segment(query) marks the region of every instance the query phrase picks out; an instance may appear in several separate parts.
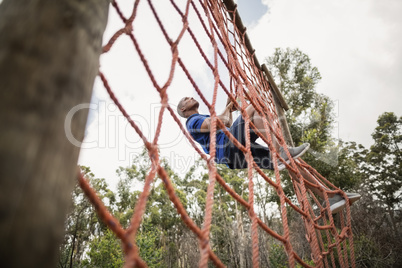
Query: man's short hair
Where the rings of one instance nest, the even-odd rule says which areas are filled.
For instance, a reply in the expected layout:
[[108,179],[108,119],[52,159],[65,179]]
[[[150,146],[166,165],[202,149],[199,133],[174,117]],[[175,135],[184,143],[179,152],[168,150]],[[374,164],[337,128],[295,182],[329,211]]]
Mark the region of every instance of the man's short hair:
[[182,111],[181,112],[182,104],[182,100],[184,99],[181,99],[178,104],[177,107],[177,112],[181,117],[185,117]]

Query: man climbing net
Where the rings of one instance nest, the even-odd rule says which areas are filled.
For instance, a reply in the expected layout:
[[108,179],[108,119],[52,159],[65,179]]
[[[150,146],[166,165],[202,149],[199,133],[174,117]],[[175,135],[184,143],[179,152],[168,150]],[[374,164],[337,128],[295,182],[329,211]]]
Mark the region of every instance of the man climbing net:
[[[205,153],[210,154],[210,144],[211,116],[199,113],[199,102],[191,97],[185,97],[180,100],[177,107],[177,111],[180,116],[186,119],[186,127],[192,138],[200,144]],[[222,130],[217,130],[216,135],[216,152],[215,161],[219,164],[225,164],[231,169],[245,169],[248,165],[243,153],[225,134]],[[234,103],[228,98],[227,104],[223,112],[217,116],[223,123],[225,127],[237,140],[241,145],[246,146],[246,128],[243,116],[240,114],[233,124],[232,112],[236,110]],[[250,128],[250,147],[254,162],[262,169],[274,170],[271,152],[269,148],[256,143],[258,136],[254,130]],[[253,105],[248,105],[245,110],[250,120],[261,134],[267,138],[267,134],[264,129],[263,121]],[[330,211],[334,214],[339,212],[346,206],[346,200],[339,194],[329,194]],[[307,142],[297,147],[288,147],[291,158],[296,159],[302,156],[311,147]],[[272,135],[273,145],[276,151],[279,151],[279,157],[289,164],[290,160],[284,149]],[[325,190],[330,190],[315,180],[313,176],[303,169],[299,168],[301,175],[315,185],[319,185]],[[356,193],[345,193],[351,204],[360,199],[360,195]],[[307,187],[323,199],[324,199],[322,191],[308,184]],[[278,169],[280,171],[286,168],[285,164],[279,160]],[[323,207],[326,206],[324,201]]]
[[[130,226],[125,230],[102,203],[83,176],[79,177],[80,185],[96,208],[101,219],[121,240],[125,251],[126,267],[147,267],[139,255],[135,239],[143,217],[151,187],[155,179],[161,179],[167,194],[186,227],[194,234],[199,245],[200,256],[199,267],[208,267],[208,260],[218,267],[224,267],[224,263],[219,259],[210,242],[215,186],[216,182],[239,204],[247,211],[250,228],[251,254],[252,267],[260,267],[259,231],[267,234],[283,245],[287,255],[289,267],[296,267],[296,262],[305,267],[311,267],[307,262],[311,259],[299,254],[293,244],[288,210],[296,211],[303,222],[306,241],[310,246],[312,262],[318,267],[355,267],[350,204],[361,197],[357,194],[344,193],[300,158],[309,149],[308,144],[292,148],[286,146],[281,132],[280,115],[274,110],[285,108],[275,104],[275,99],[281,94],[275,92],[275,83],[269,79],[268,72],[259,63],[232,0],[214,1],[184,1],[181,7],[173,1],[149,1],[142,6],[136,0],[129,17],[125,16],[116,1],[112,3],[124,25],[114,34],[103,48],[103,53],[107,54],[123,35],[128,36],[150,81],[160,97],[161,108],[153,141],[149,139],[119,101],[104,72],[100,69],[99,76],[110,97],[144,143],[152,164],[144,182],[144,187],[135,206]],[[193,148],[208,165],[208,181],[205,202],[205,214],[202,226],[197,225],[179,199],[169,174],[161,164],[158,148],[164,117],[168,112]],[[133,27],[133,23],[145,13],[142,8],[149,8],[150,15],[154,17],[161,35],[157,45],[168,45],[171,56],[167,69],[168,77],[165,82],[159,80],[146,52],[140,41],[143,37],[138,30],[140,23]],[[278,231],[272,229],[255,209],[254,172],[258,173],[278,198],[281,227]],[[183,98],[179,105],[178,113],[188,121],[185,128],[169,103],[168,93],[175,91],[172,86],[179,75],[185,75],[191,88],[195,90],[212,115],[199,115],[197,101],[191,98]],[[198,56],[201,63],[214,77],[215,84],[211,104],[206,99],[205,92],[201,92],[196,72],[192,68],[193,58],[187,62],[183,48],[189,48],[187,41],[193,44],[193,56]],[[248,180],[247,199],[243,197],[232,188],[217,171],[215,164],[213,160],[234,169],[248,168]],[[164,8],[156,9],[153,2],[172,7],[179,20],[178,33],[170,32],[165,26],[173,18],[169,15],[166,21],[158,14],[166,12]],[[285,168],[289,171],[297,200],[286,197],[281,182],[279,171]],[[215,110],[218,91],[230,97],[224,112],[217,117]],[[233,122],[231,113],[236,109],[241,110],[241,116]],[[274,177],[267,176],[261,169],[270,169],[275,171]],[[336,223],[332,214],[342,211],[345,207],[345,213],[337,213],[339,219]],[[255,143],[258,136],[268,147]],[[209,158],[197,147],[196,142],[200,143]],[[241,108],[234,97],[240,96]],[[200,37],[204,37],[208,41],[203,43]],[[245,96],[251,104],[246,106]]]

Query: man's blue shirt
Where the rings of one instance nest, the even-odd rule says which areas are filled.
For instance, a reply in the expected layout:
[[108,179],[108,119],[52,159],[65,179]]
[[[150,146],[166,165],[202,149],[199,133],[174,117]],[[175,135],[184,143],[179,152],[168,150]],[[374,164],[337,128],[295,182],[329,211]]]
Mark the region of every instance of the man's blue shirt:
[[[202,147],[205,153],[209,154],[210,150],[210,132],[201,132],[201,126],[205,119],[211,116],[208,115],[193,114],[187,119],[186,124],[187,129],[194,140],[198,142]],[[215,158],[217,163],[223,164],[227,164],[227,158],[225,152],[226,148],[228,144],[228,139],[222,130],[217,130],[216,135],[216,156]]]

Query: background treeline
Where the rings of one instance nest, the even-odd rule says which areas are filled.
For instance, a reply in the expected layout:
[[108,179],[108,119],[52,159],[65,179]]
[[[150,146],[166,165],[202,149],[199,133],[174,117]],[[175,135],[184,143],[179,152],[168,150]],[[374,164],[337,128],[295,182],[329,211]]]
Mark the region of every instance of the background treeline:
[[[319,71],[311,65],[309,57],[298,49],[278,49],[266,61],[291,109],[286,115],[295,144],[310,142],[312,150],[303,159],[315,168],[325,177],[343,190],[358,192],[363,197],[351,207],[356,261],[357,267],[402,267],[402,167],[402,118],[389,111],[379,115],[377,127],[372,131],[373,143],[369,149],[355,142],[344,142],[336,140],[332,134],[335,119],[333,102],[325,95],[317,93],[316,87],[321,78]],[[142,224],[137,238],[140,254],[150,267],[197,267],[199,258],[198,242],[193,233],[186,228],[169,199],[163,186],[157,178],[152,186]],[[77,185],[72,195],[72,209],[66,220],[66,233],[64,242],[60,247],[59,267],[122,267],[124,260],[119,241],[98,218],[93,208]],[[216,184],[211,233],[211,246],[221,260],[229,267],[251,267],[251,256],[250,223],[247,211],[227,194],[221,186]],[[142,156],[137,157],[129,168],[120,167],[117,171],[120,178],[115,191],[110,190],[105,179],[95,177],[88,167],[80,167],[109,209],[120,221],[124,228],[128,226],[137,200],[149,167],[145,151]],[[207,170],[202,161],[198,161],[184,177],[177,175],[167,161],[161,160],[176,188],[176,193],[192,218],[201,227],[203,222],[208,176]],[[282,234],[282,224],[277,208],[278,201],[276,193],[261,178],[255,177],[255,203],[256,211],[269,227]],[[260,230],[260,267],[287,267],[287,257],[281,243]],[[288,218],[292,233],[291,237],[293,247],[304,260],[310,263],[310,249],[304,235],[305,231],[299,215],[288,208]],[[248,190],[247,174],[243,171],[234,171],[218,165],[218,171],[228,184],[240,195],[247,200]],[[287,196],[296,201],[289,178],[284,172],[284,185]]]

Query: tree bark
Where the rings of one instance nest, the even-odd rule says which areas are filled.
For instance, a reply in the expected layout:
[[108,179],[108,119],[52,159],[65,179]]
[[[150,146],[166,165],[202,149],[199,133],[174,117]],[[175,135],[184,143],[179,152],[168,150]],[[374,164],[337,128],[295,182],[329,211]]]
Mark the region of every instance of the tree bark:
[[[235,204],[237,223],[237,229],[239,233],[238,232],[239,246],[238,244],[239,252],[239,261],[240,267],[246,267],[246,257],[245,242],[245,238],[243,222],[243,218],[241,214],[241,210],[239,210],[237,206],[237,201]],[[242,189],[241,196],[243,196],[243,191]]]
[[[65,217],[70,204],[71,192],[76,181],[79,147],[70,143],[65,134],[64,125],[67,113],[77,104],[89,102],[95,77],[98,69],[102,37],[107,21],[109,0],[59,0],[4,0],[0,5],[0,192],[0,262],[3,267],[56,267],[59,245],[63,238]],[[72,119],[71,132],[76,140],[82,141],[87,117],[87,110],[77,113]]]

